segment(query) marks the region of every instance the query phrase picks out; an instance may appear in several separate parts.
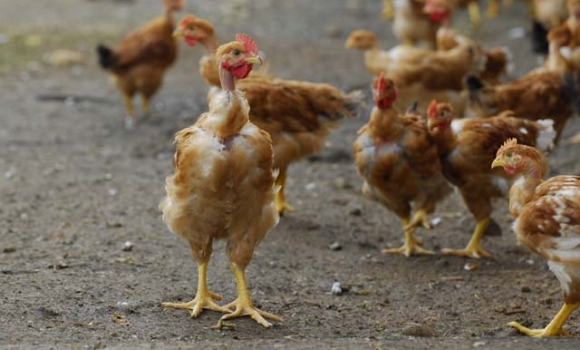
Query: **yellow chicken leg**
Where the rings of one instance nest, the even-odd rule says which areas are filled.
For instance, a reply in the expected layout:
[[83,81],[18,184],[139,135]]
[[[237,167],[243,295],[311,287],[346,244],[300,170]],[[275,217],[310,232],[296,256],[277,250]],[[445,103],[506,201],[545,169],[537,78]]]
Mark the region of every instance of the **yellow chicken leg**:
[[222,327],[223,321],[234,318],[245,316],[249,316],[261,325],[267,328],[271,327],[273,325],[264,319],[267,318],[281,323],[281,318],[273,314],[259,310],[253,304],[246,284],[245,271],[236,264],[232,262],[231,267],[236,280],[238,297],[235,301],[227,305],[226,308],[230,308],[235,307],[235,310],[231,313],[224,315],[212,329],[221,329]]
[[578,133],[567,140],[566,143],[575,144],[580,143],[580,133]]
[[535,330],[527,328],[516,322],[512,322],[508,323],[508,326],[515,328],[522,333],[529,336],[536,337],[566,336],[570,334],[562,328],[563,324],[565,323],[572,313],[572,312],[580,307],[580,303],[573,304],[569,304],[565,303],[561,309],[551,322],[543,329],[535,329]]
[[487,9],[486,14],[488,18],[495,18],[498,16],[499,12],[499,0],[488,0],[488,5]]
[[481,17],[480,12],[479,5],[477,1],[470,1],[468,4],[468,12],[470,20],[472,27],[477,28],[481,25]]
[[145,116],[149,116],[150,112],[150,103],[149,98],[148,98],[144,96],[142,98],[142,109],[143,113]]
[[[417,240],[414,236],[414,229],[409,228],[410,224],[408,219],[403,219],[403,225],[404,229],[405,241],[403,245],[399,248],[390,249],[386,249],[382,250],[382,254],[402,254],[409,257],[415,254],[426,255],[430,255],[435,253],[433,251],[427,250],[421,247],[421,242]],[[417,215],[414,216],[417,217]]]
[[287,203],[285,199],[285,192],[284,194],[286,180],[287,176],[287,169],[288,168],[284,167],[279,169],[279,173],[276,182],[276,186],[279,186],[279,190],[276,195],[275,200],[275,204],[277,212],[281,215],[286,211],[293,212],[294,208]]
[[420,225],[427,229],[431,229],[431,226],[429,222],[429,218],[427,212],[423,209],[419,209],[415,214],[410,222],[405,228],[406,229],[414,229]]
[[382,14],[384,19],[385,18],[387,20],[392,20],[394,17],[394,11],[393,0],[383,0],[383,9]]
[[446,255],[453,255],[458,256],[478,259],[484,257],[491,257],[491,254],[484,249],[480,246],[480,242],[486,229],[489,225],[490,219],[486,218],[477,223],[473,234],[466,248],[462,250],[443,249],[442,253]]
[[127,114],[125,118],[125,128],[128,129],[132,129],[134,126],[134,119],[135,115],[134,108],[132,100],[132,97],[127,95],[123,95],[123,98]]
[[193,318],[197,318],[201,313],[203,309],[205,309],[227,313],[232,312],[226,307],[222,307],[216,304],[213,300],[222,300],[221,296],[213,293],[208,290],[206,281],[207,263],[198,264],[198,287],[196,295],[192,301],[185,303],[176,303],[166,302],[162,303],[162,306],[167,308],[186,309],[191,311],[190,316]]

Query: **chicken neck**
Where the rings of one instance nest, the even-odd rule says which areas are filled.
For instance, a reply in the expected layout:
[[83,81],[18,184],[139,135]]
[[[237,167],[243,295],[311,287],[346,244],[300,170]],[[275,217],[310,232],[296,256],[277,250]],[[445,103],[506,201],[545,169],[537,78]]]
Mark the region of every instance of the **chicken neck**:
[[448,154],[452,152],[455,148],[457,144],[457,137],[451,128],[451,125],[448,125],[444,130],[436,133],[430,133],[437,147],[440,157]]
[[401,122],[399,115],[391,106],[384,108],[374,108],[369,122],[369,133],[372,139],[379,139],[383,141],[392,141],[397,140],[400,135],[404,132],[404,126]]
[[536,162],[528,162],[525,167],[523,172],[517,178],[510,189],[509,204],[510,210],[515,217],[519,216],[519,212],[524,205],[530,202],[534,195],[536,188],[543,180],[543,171],[544,167],[540,164]]

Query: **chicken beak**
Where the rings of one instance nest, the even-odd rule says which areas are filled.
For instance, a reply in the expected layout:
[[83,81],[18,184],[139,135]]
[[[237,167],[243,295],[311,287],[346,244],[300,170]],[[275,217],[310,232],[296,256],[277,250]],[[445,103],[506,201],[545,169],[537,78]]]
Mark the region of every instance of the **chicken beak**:
[[181,38],[185,36],[185,34],[182,28],[176,28],[172,35],[175,38]]
[[503,167],[504,165],[504,161],[499,157],[497,157],[493,162],[491,166],[492,170],[494,168],[500,167]]
[[261,58],[257,55],[248,57],[246,60],[245,60],[247,64],[251,64],[260,65],[262,64],[262,62]]

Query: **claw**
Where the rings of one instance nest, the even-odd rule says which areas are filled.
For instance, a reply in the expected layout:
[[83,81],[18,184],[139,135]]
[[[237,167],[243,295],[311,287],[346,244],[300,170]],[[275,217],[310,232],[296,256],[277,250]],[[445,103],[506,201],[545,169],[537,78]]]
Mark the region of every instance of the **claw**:
[[192,301],[185,303],[178,303],[166,302],[162,303],[162,306],[168,308],[183,309],[190,310],[190,318],[197,318],[201,313],[205,309],[225,313],[229,313],[233,311],[226,306],[223,307],[216,304],[213,300],[220,300],[223,298],[216,294],[210,292],[206,295],[198,294]]
[[452,255],[467,258],[479,259],[482,258],[491,258],[492,255],[484,249],[478,246],[474,247],[468,247],[462,250],[442,249],[442,254],[447,255]]

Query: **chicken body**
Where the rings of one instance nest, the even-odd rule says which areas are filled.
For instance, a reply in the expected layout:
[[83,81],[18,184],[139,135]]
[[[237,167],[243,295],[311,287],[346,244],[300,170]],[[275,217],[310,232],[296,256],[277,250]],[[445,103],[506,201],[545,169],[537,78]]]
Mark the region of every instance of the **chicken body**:
[[423,12],[425,0],[391,0],[393,3],[394,18],[392,28],[394,34],[404,44],[410,46],[414,46],[418,44],[423,44],[428,48],[435,48],[436,33],[439,26],[437,22],[431,21],[428,15]]
[[[246,285],[244,271],[251,259],[255,248],[270,229],[278,223],[278,215],[273,202],[275,193],[272,165],[273,154],[269,135],[249,121],[249,105],[242,92],[235,90],[232,73],[222,67],[221,72],[223,90],[213,96],[209,104],[209,112],[202,115],[194,125],[179,132],[176,136],[176,151],[174,159],[175,173],[166,180],[167,197],[159,204],[163,212],[163,219],[171,230],[182,237],[189,243],[199,271],[198,291],[194,300],[188,303],[164,303],[164,306],[191,310],[191,317],[197,317],[204,308],[228,313],[230,307],[237,307],[233,313],[223,316],[221,320],[245,315],[249,315],[259,323],[267,327],[272,326],[263,317],[280,321],[279,317],[257,310],[252,304]],[[211,257],[213,239],[226,239],[228,256],[238,284],[238,300],[225,307],[217,306],[212,300],[222,298],[208,291],[205,279],[207,264]],[[219,47],[220,62],[225,62],[234,69],[242,69],[252,62],[259,62],[255,51],[246,47],[239,40]],[[225,59],[238,60],[241,52],[246,55],[246,61],[231,63]]]
[[[347,94],[328,84],[279,79],[261,74],[252,74],[245,79],[239,81],[236,87],[245,94],[250,106],[250,120],[262,129],[268,132],[272,139],[274,151],[274,168],[279,169],[277,184],[280,188],[276,198],[277,212],[293,211],[292,207],[285,200],[285,185],[288,167],[291,163],[310,155],[314,155],[321,151],[330,132],[338,127],[343,119],[355,116],[363,97],[362,93],[357,91]],[[188,16],[182,20],[178,26],[186,40],[192,43],[199,42],[205,47],[206,51],[199,64],[201,75],[211,88],[209,97],[216,91],[216,82],[219,82],[218,70],[213,55],[217,42],[212,25],[208,21],[192,16]]]
[[128,129],[134,125],[135,112],[132,100],[135,94],[139,93],[142,97],[142,108],[145,115],[149,114],[149,102],[151,98],[158,90],[162,84],[164,73],[175,61],[177,54],[177,44],[172,35],[174,29],[173,12],[182,8],[184,0],[164,0],[165,12],[163,16],[154,19],[138,30],[130,34],[113,50],[100,44],[96,49],[99,56],[99,61],[102,67],[110,72],[112,82],[122,93],[127,113],[125,124]]
[[537,147],[544,152],[548,152],[553,147],[556,134],[551,120],[532,121],[508,116],[511,112],[507,112],[502,115],[484,119],[462,119],[452,120],[452,110],[448,104],[432,104],[429,109],[429,129],[438,147],[443,173],[448,181],[458,188],[464,202],[476,221],[476,227],[466,248],[462,250],[455,250],[445,249],[442,253],[474,258],[489,257],[489,253],[479,245],[483,234],[489,223],[492,210],[492,199],[506,197],[508,187],[512,180],[505,172],[490,169],[489,165],[493,160],[497,151],[505,139],[511,137],[516,138],[525,144]]
[[[450,193],[451,189],[442,175],[436,148],[427,131],[424,118],[411,112],[401,117],[392,106],[396,95],[392,81],[386,79],[381,75],[375,82],[375,98],[377,106],[372,110],[369,122],[359,130],[359,135],[353,146],[355,162],[359,175],[364,179],[363,194],[383,205],[401,219],[405,235],[405,243],[401,248],[384,250],[383,253],[399,253],[409,256],[415,254],[432,254],[427,250],[423,249],[414,237],[415,228],[420,224],[429,228],[428,214],[434,211],[436,203]],[[415,214],[411,220],[412,205],[415,206]]]
[[434,90],[463,90],[463,78],[470,74],[478,74],[484,67],[484,54],[480,47],[473,41],[465,37],[457,37],[458,45],[447,51],[437,51],[401,46],[395,47],[388,51],[381,51],[375,34],[366,30],[357,30],[352,32],[346,42],[345,47],[365,51],[365,64],[370,74],[377,75],[383,72],[393,80],[398,87],[403,88],[415,84],[421,84],[425,89]]
[[467,114],[474,117],[489,117],[509,109],[518,117],[534,120],[549,118],[554,121],[554,127],[558,136],[556,142],[558,141],[567,120],[574,113],[574,104],[578,103],[577,90],[577,78],[573,75],[545,69],[539,69],[529,73],[521,78],[512,82],[493,86],[485,84],[473,77],[469,77],[467,81],[470,97]]
[[561,327],[573,311],[580,307],[580,176],[558,176],[542,181],[547,165],[545,160],[536,149],[517,144],[514,140],[509,140],[498,152],[492,167],[503,166],[506,171],[517,176],[517,180],[510,189],[510,211],[516,219],[513,226],[519,242],[546,260],[550,268],[560,282],[564,301],[564,305],[558,314],[546,328],[535,330],[528,329],[516,322],[511,322],[509,325],[530,336],[541,337],[564,335],[569,334]]

